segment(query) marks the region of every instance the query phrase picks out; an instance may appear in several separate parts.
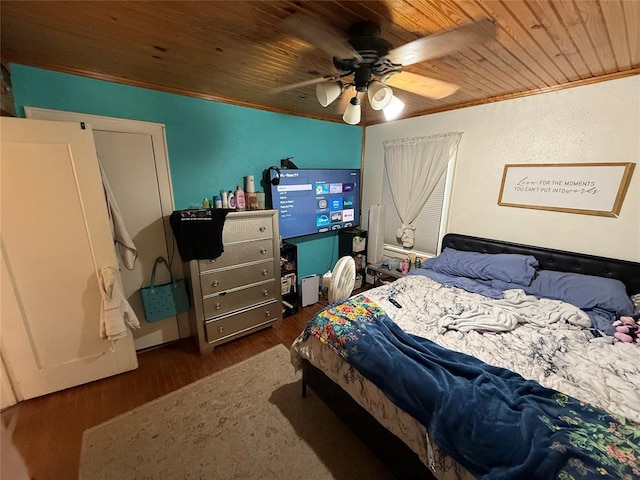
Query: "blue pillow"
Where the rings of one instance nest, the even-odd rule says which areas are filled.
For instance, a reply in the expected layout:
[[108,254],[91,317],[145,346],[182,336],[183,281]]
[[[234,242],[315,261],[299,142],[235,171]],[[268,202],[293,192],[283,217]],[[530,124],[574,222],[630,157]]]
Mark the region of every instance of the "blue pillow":
[[441,254],[424,262],[422,267],[441,273],[452,275],[484,280],[491,280],[495,279],[529,286],[535,274],[538,263],[537,259],[532,256],[513,254],[489,254],[460,251],[446,247]]
[[570,303],[583,310],[601,309],[613,313],[616,317],[634,314],[634,306],[624,284],[619,280],[575,273],[562,272],[543,270],[538,273],[529,286],[525,286],[493,280],[492,287],[502,290],[518,288],[523,289],[525,293],[545,298],[560,300]]

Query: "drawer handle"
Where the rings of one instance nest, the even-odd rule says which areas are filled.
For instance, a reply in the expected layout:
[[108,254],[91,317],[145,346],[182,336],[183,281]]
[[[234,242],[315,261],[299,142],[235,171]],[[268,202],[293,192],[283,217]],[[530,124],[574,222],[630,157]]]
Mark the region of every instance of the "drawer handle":
[[265,312],[265,316],[268,317],[272,316],[271,315],[270,310],[266,310]]
[[266,231],[266,227],[265,226],[261,226],[259,229],[261,233],[262,232]]
[[219,303],[220,302],[216,303],[216,310],[219,310],[221,308],[221,304]]
[[262,271],[262,275],[265,276],[268,274],[268,270],[264,269]]
[[263,295],[266,296],[270,295],[269,294],[269,293],[268,289],[264,289],[263,291]]
[[224,327],[223,326],[219,326],[218,329],[219,333],[222,333],[224,331]]
[[261,254],[265,254],[267,253],[267,249],[263,248],[261,248],[260,251]]
[[210,259],[211,264],[212,263],[215,263],[217,261],[214,259]]
[[219,286],[219,281],[217,280],[215,280],[211,282],[211,284],[214,288],[215,287]]

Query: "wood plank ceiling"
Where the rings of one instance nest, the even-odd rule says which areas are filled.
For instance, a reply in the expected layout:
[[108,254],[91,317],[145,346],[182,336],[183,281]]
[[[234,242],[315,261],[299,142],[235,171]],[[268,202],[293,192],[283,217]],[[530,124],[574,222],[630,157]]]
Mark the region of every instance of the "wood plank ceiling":
[[[129,1],[89,2],[58,1],[40,2],[2,0],[1,4],[1,53],[3,62],[13,62],[274,111],[339,122],[354,89],[324,109],[317,101],[313,84],[273,95],[272,88],[319,77],[334,71],[330,54],[282,30],[282,21],[293,15],[310,14],[343,33],[355,21],[372,20],[380,24],[383,37],[396,47],[419,38],[485,18],[493,20],[498,28],[497,38],[484,44],[474,44],[450,54],[403,68],[407,71],[460,85],[459,91],[438,101],[397,89],[393,92],[406,103],[402,118],[501,100],[640,73],[640,0],[495,0],[292,1],[171,1],[151,2]],[[363,101],[362,126],[382,122],[385,118]]]

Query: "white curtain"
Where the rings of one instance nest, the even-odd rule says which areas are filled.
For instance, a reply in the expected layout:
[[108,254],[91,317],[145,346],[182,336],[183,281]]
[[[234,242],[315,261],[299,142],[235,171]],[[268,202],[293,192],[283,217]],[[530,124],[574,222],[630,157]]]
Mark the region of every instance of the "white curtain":
[[415,227],[414,223],[434,189],[447,166],[450,159],[455,158],[462,133],[458,132],[428,136],[389,140],[384,142],[385,156],[385,165],[395,207],[402,222],[402,226],[398,230],[396,234],[405,248],[412,248],[414,244]]

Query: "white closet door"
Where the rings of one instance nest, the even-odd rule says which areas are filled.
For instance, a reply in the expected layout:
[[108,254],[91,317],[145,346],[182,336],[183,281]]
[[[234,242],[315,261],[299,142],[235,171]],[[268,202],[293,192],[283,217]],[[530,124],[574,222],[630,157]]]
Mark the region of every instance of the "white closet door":
[[17,400],[27,399],[137,368],[138,363],[131,334],[114,344],[99,337],[101,299],[98,278],[99,269],[106,266],[118,267],[110,231],[104,194],[100,178],[91,128],[82,129],[79,124],[10,118],[1,118],[2,137],[0,163],[1,201],[0,205],[1,275],[2,354]]
[[[142,133],[129,133],[98,130],[94,128],[94,138],[98,155],[121,212],[128,231],[138,250],[138,257],[132,271],[121,268],[124,291],[141,322],[141,329],[134,332],[136,348],[141,349],[163,344],[179,338],[177,317],[173,316],[159,321],[150,323],[145,320],[139,289],[149,284],[151,269],[156,258],[161,255],[168,260],[167,240],[163,226],[163,213],[161,208],[153,149],[150,135]],[[164,265],[159,265],[156,277],[156,283],[165,283],[170,281],[170,276]],[[178,254],[174,261],[179,265],[181,261]]]
[[[159,345],[190,335],[187,313],[150,323],[145,320],[139,292],[140,287],[149,283],[152,265],[158,256],[169,258],[173,249],[173,237],[168,221],[169,216],[173,209],[173,198],[163,125],[155,123],[30,107],[25,107],[26,117],[44,120],[83,122],[91,125],[97,152],[121,212],[125,224],[138,250],[138,256],[133,270],[121,269],[124,291],[141,322],[141,329],[134,332],[135,347],[139,350]],[[181,260],[175,248],[175,258],[172,266],[174,276],[183,277]],[[165,282],[170,278],[165,268],[160,266],[156,281]]]

